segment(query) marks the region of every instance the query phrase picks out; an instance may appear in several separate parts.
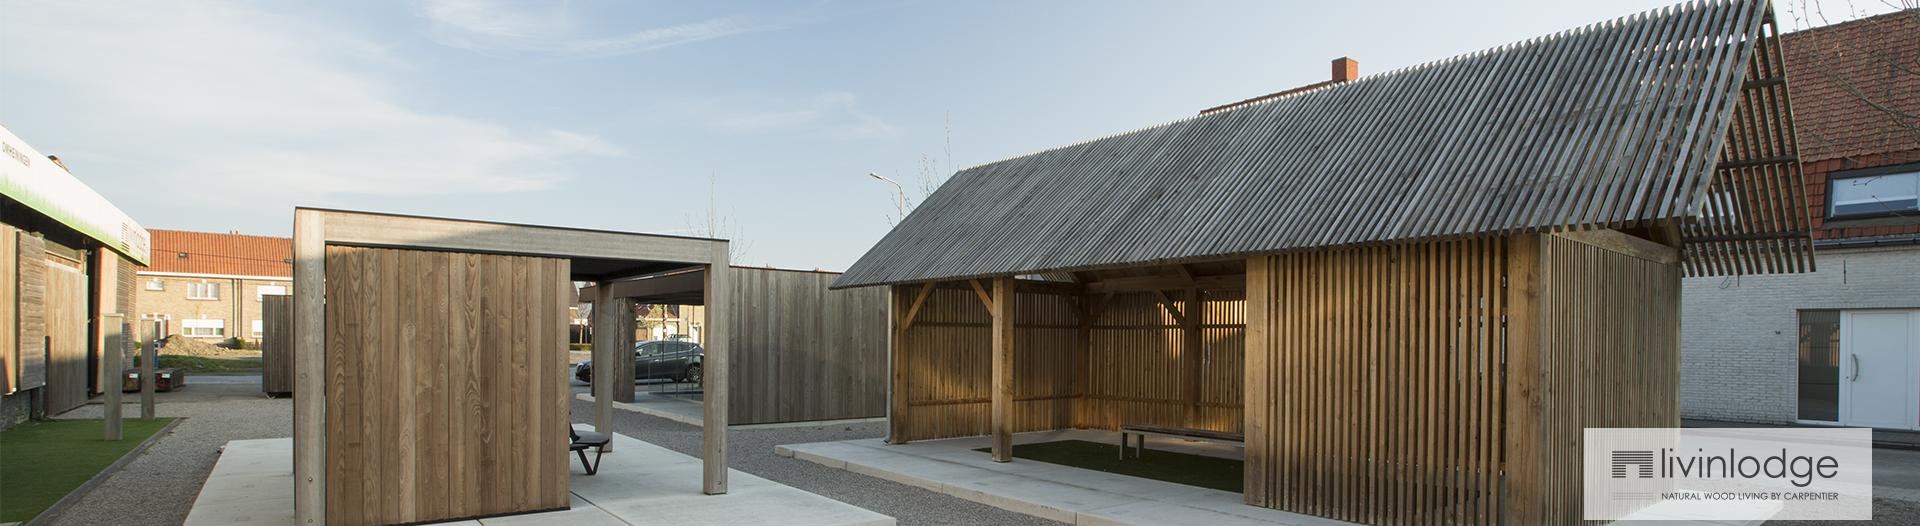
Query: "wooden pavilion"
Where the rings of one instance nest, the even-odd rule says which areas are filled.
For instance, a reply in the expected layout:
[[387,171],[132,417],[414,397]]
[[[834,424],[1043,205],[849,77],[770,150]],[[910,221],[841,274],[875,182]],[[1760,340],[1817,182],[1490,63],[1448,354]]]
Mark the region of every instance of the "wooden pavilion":
[[[411,524],[562,509],[569,507],[567,332],[574,280],[604,283],[628,277],[696,267],[707,269],[701,288],[713,342],[708,345],[703,448],[703,492],[714,495],[727,492],[726,450],[729,289],[728,242],[723,240],[306,208],[294,213],[294,281],[293,316],[295,513],[299,524]],[[595,420],[598,430],[611,433],[613,373],[597,370]],[[631,346],[596,345],[596,369],[611,363]],[[596,316],[597,333],[613,335],[620,316]]]
[[1245,503],[1357,522],[1571,523],[1579,521],[1583,427],[1678,427],[1680,276],[1802,272],[1812,266],[1804,197],[1774,18],[1765,0],[1713,0],[1682,5],[960,171],[854,265],[835,287],[892,287],[890,443],[990,434],[994,460],[1011,461],[1011,433],[1146,424],[1245,433]]

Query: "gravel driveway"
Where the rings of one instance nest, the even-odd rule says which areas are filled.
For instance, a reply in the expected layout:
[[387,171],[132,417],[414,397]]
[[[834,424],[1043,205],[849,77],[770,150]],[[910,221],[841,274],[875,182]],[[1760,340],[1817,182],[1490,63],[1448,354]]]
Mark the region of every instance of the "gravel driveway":
[[[42,517],[50,525],[176,525],[182,523],[219,455],[219,449],[230,440],[291,437],[292,399],[266,399],[262,394],[259,376],[193,376],[178,392],[157,394],[159,417],[186,417],[172,431],[61,514]],[[61,415],[57,418],[101,418],[102,405],[90,404]],[[130,392],[122,414],[127,418],[139,417],[138,395]]]

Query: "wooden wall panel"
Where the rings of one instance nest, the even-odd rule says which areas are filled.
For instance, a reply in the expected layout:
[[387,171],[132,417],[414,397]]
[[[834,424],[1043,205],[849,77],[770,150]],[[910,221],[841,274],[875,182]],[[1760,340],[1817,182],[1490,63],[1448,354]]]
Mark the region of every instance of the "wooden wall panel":
[[[927,297],[904,341],[908,412],[905,429],[895,431],[897,441],[988,435],[991,385],[991,336],[989,312],[976,293],[968,286],[950,284],[935,288]],[[1071,297],[1030,291],[1016,293],[1013,432],[1072,428],[1078,394],[1075,390],[1078,327]],[[895,293],[895,312],[906,311],[918,287],[901,287],[906,293]]]
[[293,304],[291,295],[270,295],[262,297],[262,391],[273,396],[289,395],[293,390],[294,384],[293,369]]
[[89,366],[90,338],[89,333],[87,276],[79,267],[79,263],[56,257],[49,257],[44,264],[45,276],[44,324],[47,350],[45,372],[47,415],[56,415],[85,404],[89,394],[89,379],[92,370]]
[[886,412],[887,291],[881,288],[827,290],[837,274],[831,273],[732,267],[732,304],[736,310],[728,332],[735,358],[729,364],[733,385],[729,403],[730,424],[746,424],[879,417]]
[[18,279],[16,293],[18,305],[17,318],[17,355],[19,359],[19,382],[15,388],[20,390],[37,388],[46,385],[47,377],[46,365],[47,359],[46,339],[47,259],[44,240],[40,237],[20,231],[16,237],[15,258]]
[[568,262],[559,259],[331,246],[326,249],[327,519],[331,524],[383,524],[421,522],[562,508],[568,505],[566,447],[565,329],[564,287],[568,287]]
[[1421,522],[1496,523],[1502,396],[1500,319],[1506,242],[1495,238],[1251,257],[1248,264],[1249,307],[1246,374],[1248,459],[1245,499],[1250,504],[1342,520],[1377,524]]
[[10,394],[15,392],[19,379],[19,358],[18,321],[19,306],[18,302],[19,274],[17,267],[16,248],[19,231],[11,226],[0,224],[0,394]]
[[1567,236],[1542,236],[1539,271],[1538,352],[1527,362],[1537,370],[1537,411],[1523,411],[1520,416],[1538,421],[1519,446],[1532,450],[1512,452],[1529,471],[1532,502],[1516,511],[1513,518],[1520,523],[1567,524],[1581,522],[1583,430],[1589,427],[1679,427],[1678,394],[1679,350],[1679,281],[1682,271],[1669,254],[1654,259],[1611,249]]
[[1167,294],[1166,301],[1154,293],[1128,293],[1096,298],[1098,317],[1091,326],[1086,410],[1075,427],[1116,430],[1122,425],[1142,424],[1197,428],[1231,432],[1242,432],[1241,399],[1244,349],[1244,293],[1237,291],[1201,291],[1205,312],[1199,321],[1202,345],[1196,350],[1188,350],[1195,341],[1172,312],[1186,313],[1189,303],[1183,295]]

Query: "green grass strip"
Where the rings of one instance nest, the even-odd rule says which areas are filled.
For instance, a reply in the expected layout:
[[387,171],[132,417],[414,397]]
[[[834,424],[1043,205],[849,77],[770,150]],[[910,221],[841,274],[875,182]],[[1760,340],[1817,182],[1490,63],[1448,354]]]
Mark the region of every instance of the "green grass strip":
[[[1233,492],[1243,492],[1243,461],[1239,460],[1158,450],[1148,449],[1138,458],[1129,457],[1124,460],[1118,458],[1118,444],[1106,444],[1077,440],[1059,441],[1014,445],[1013,456],[1018,458],[1130,476]],[[990,448],[980,448],[975,451],[990,452]]]
[[16,522],[30,520],[166,426],[173,419],[142,420],[130,418],[123,420],[122,440],[111,442],[103,440],[103,420],[30,421],[0,432],[0,522]]

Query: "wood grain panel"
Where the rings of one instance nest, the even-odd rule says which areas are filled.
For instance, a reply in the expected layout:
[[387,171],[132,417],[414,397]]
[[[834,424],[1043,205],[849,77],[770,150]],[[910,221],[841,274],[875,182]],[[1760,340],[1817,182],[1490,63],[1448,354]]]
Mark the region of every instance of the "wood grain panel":
[[291,295],[268,295],[262,297],[262,391],[273,396],[283,396],[292,394],[294,385],[293,338],[293,304]]
[[18,291],[20,282],[16,249],[19,231],[11,226],[0,224],[0,394],[12,394],[19,382],[19,312]]
[[46,355],[45,375],[47,414],[56,415],[85,404],[88,396],[90,370],[88,356],[89,352],[87,278],[75,262],[56,257],[50,257],[43,263],[45,271],[44,328]]
[[[895,342],[902,350],[894,356],[905,385],[904,405],[896,405],[893,438],[896,442],[989,434],[992,372],[990,313],[970,286],[949,284],[928,293],[911,327]],[[1077,311],[1070,296],[1016,288],[1014,334],[1011,379],[1013,390],[1009,424],[1012,433],[1073,427],[1080,392],[1074,390],[1079,369]],[[895,313],[909,311],[919,287],[902,287],[895,295]]]
[[327,417],[327,517],[330,524],[386,524],[422,522],[563,508],[568,504],[565,428],[568,421],[564,381],[566,325],[563,288],[568,286],[568,261],[546,258],[331,246],[326,248]]
[[44,239],[26,232],[17,232],[15,248],[15,260],[18,280],[16,289],[17,311],[17,350],[19,374],[16,390],[34,389],[47,384],[46,313],[47,291],[47,259]]
[[837,274],[733,266],[731,295],[736,314],[732,317],[728,333],[736,359],[729,362],[729,375],[734,381],[729,402],[730,424],[746,424],[879,417],[886,414],[887,292],[879,288],[827,290]]

